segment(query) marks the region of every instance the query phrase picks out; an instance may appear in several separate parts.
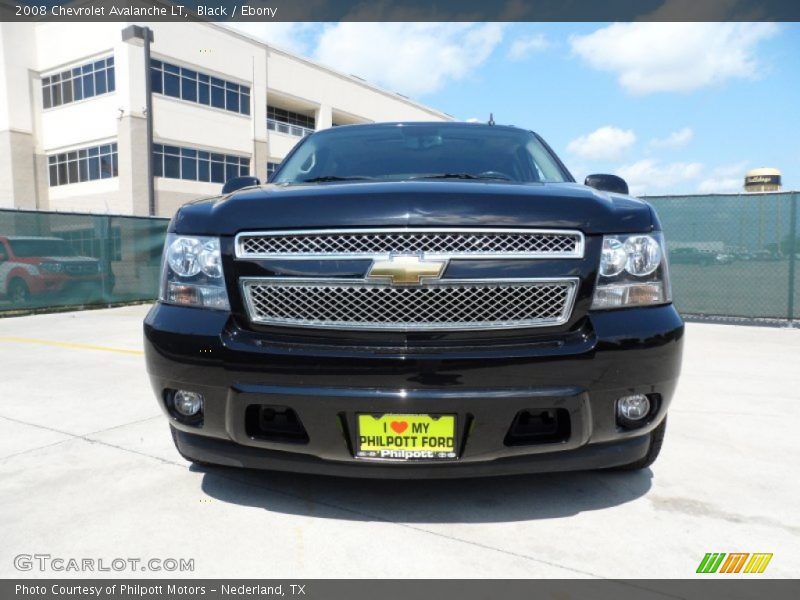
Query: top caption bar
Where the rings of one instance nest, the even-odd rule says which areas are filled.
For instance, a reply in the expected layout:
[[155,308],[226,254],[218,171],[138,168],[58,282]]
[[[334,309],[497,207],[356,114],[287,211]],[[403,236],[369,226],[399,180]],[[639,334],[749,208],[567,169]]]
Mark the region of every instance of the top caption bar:
[[0,21],[114,21],[125,22],[207,20],[224,22],[241,21],[331,22],[344,21],[482,22],[549,21],[574,22],[651,21],[800,21],[800,2],[789,0],[643,0],[503,0],[496,2],[485,0],[210,0],[198,2],[191,0],[76,0],[68,1],[46,0],[0,0]]

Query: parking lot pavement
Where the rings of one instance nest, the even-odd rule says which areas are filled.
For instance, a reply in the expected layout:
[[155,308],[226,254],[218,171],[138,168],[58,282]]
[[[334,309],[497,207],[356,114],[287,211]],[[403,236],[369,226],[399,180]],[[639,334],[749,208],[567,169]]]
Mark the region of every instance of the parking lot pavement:
[[[324,578],[329,577],[569,577],[650,578],[691,576],[706,552],[767,552],[775,554],[763,576],[795,576],[800,570],[800,514],[797,510],[800,404],[800,330],[688,324],[683,376],[672,408],[664,451],[652,470],[632,474],[593,472],[460,481],[368,481],[190,466],[176,453],[146,377],[141,349],[141,321],[147,306],[0,319],[0,576],[85,576],[79,572],[21,573],[14,568],[15,555],[43,553],[53,557],[103,560],[107,566],[114,558],[194,559],[194,572],[170,573],[175,576]],[[157,577],[159,573],[110,571],[87,575]]]

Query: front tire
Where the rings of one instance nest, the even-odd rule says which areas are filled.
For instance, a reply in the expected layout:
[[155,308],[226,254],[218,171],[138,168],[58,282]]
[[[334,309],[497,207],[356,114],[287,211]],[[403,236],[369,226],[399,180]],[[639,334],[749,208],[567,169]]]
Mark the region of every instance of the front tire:
[[655,461],[660,453],[665,435],[667,418],[665,416],[664,420],[649,434],[650,442],[646,455],[640,459],[634,462],[612,468],[612,470],[621,471],[635,471],[644,469],[650,467]]
[[20,279],[14,279],[9,283],[7,293],[8,291],[8,298],[13,306],[24,306],[30,303],[30,292],[26,283]]

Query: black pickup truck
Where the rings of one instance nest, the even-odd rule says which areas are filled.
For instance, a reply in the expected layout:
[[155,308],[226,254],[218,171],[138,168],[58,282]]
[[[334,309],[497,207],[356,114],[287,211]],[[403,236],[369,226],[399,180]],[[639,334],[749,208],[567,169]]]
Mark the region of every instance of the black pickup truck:
[[658,218],[649,204],[628,196],[625,181],[610,175],[591,176],[580,186],[538,134],[513,127],[462,123],[394,123],[336,127],[307,136],[285,159],[269,183],[229,181],[221,196],[184,205],[173,218],[165,245],[161,294],[144,323],[146,359],[151,382],[180,454],[196,463],[366,477],[456,477],[599,468],[642,469],[653,463],[661,448],[668,410],[680,371],[684,324],[672,304],[664,241]]

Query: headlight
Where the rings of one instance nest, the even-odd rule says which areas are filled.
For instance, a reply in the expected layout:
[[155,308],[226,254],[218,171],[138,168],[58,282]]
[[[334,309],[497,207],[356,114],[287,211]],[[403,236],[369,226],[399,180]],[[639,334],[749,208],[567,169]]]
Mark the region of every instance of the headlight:
[[203,246],[202,242],[196,238],[177,237],[170,243],[168,243],[166,250],[166,260],[171,270],[177,275],[181,277],[192,277],[198,274],[201,269],[199,261],[199,256],[202,250]]
[[662,255],[661,245],[650,235],[630,236],[624,244],[624,249],[627,256],[627,261],[624,268],[631,274],[637,276],[645,276],[651,274],[660,266]]
[[671,293],[663,235],[660,233],[604,236],[598,275],[592,306],[593,310],[649,305],[665,304],[671,302]]
[[615,237],[604,237],[603,242],[600,270],[601,275],[607,277],[615,276],[621,273],[625,268],[628,259],[628,255],[625,250],[625,244]]
[[159,297],[162,302],[173,304],[194,306],[222,310],[229,310],[229,304],[224,280],[219,239],[214,237],[196,236],[183,236],[169,233],[166,239],[163,264],[162,282]]

